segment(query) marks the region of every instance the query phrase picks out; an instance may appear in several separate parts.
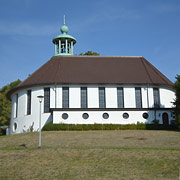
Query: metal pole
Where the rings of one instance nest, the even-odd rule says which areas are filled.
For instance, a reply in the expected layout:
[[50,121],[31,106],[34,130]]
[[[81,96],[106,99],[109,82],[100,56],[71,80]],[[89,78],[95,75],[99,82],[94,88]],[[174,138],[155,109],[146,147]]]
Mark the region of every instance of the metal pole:
[[40,102],[40,108],[39,121],[39,146],[38,146],[40,149],[41,145],[41,104],[42,100],[38,101]]

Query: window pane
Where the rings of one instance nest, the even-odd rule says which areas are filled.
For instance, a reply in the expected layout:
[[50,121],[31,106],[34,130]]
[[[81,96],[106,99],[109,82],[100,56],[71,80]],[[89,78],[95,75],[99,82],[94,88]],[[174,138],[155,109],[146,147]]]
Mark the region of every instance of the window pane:
[[28,90],[27,93],[27,115],[30,115],[31,113],[31,90]]
[[44,88],[44,111],[45,113],[50,112],[50,88]]
[[16,106],[15,113],[15,118],[17,118],[18,114],[18,94],[16,94],[16,104],[15,108]]
[[123,113],[123,117],[124,119],[128,119],[129,118],[129,114],[127,113]]
[[154,106],[155,108],[159,108],[160,106],[160,100],[159,89],[157,88],[153,88],[154,102]]
[[68,114],[67,113],[63,113],[62,116],[63,119],[67,119],[68,118]]
[[103,115],[102,115],[104,119],[108,119],[109,118],[109,114],[107,113],[103,113]]
[[69,87],[63,87],[62,90],[62,108],[69,108]]
[[99,87],[99,108],[106,108],[105,95],[105,88],[103,87]]
[[118,87],[117,90],[117,98],[118,104],[118,108],[124,108],[124,97],[123,88],[122,87]]
[[81,108],[87,108],[87,87],[81,87]]
[[135,88],[135,92],[136,104],[136,108],[142,108],[142,99],[141,92],[141,88]]
[[85,113],[84,112],[82,116],[84,120],[85,119],[88,119],[89,118],[89,114]]

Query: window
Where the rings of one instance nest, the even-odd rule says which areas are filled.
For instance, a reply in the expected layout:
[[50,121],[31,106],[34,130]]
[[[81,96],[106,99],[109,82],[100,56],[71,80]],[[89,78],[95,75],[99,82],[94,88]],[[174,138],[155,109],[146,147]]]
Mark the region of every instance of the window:
[[141,88],[137,87],[135,89],[135,94],[136,104],[136,108],[142,108],[142,99],[141,92]]
[[88,119],[89,117],[90,116],[86,113],[83,113],[82,117],[85,119]]
[[30,115],[31,113],[31,90],[28,90],[27,93],[27,115]]
[[87,108],[87,87],[81,87],[81,108]]
[[117,98],[118,104],[118,108],[124,108],[124,97],[123,88],[122,87],[118,87],[117,90]]
[[127,113],[123,113],[123,117],[124,119],[128,119],[129,118],[129,114]]
[[106,108],[105,95],[105,87],[99,87],[99,108]]
[[62,90],[62,108],[69,108],[69,87],[63,87]]
[[17,125],[16,121],[13,125],[13,131],[14,133],[17,129]]
[[153,88],[154,104],[154,108],[159,108],[160,106],[160,101],[159,88]]
[[109,114],[107,113],[103,113],[103,115],[102,115],[104,119],[108,119],[109,118]]
[[18,94],[16,94],[16,100],[15,105],[16,103],[15,108],[15,118],[17,118],[18,114]]
[[67,113],[63,113],[62,116],[63,119],[67,119],[68,118],[68,114]]
[[144,119],[148,119],[149,115],[148,113],[143,113],[143,117]]
[[46,113],[50,112],[50,88],[44,88],[44,113]]

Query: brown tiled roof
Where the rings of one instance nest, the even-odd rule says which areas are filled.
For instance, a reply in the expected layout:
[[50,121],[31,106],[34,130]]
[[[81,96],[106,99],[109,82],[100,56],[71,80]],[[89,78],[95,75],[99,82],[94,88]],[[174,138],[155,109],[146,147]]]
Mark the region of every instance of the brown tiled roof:
[[46,63],[42,66],[24,81],[17,87],[8,93],[8,97],[14,92],[20,89],[28,88],[34,86],[44,86],[56,84],[118,84],[134,84],[141,85],[145,84],[152,85],[173,86],[172,82],[168,79],[159,71],[143,57],[136,57],[108,56],[54,56]]

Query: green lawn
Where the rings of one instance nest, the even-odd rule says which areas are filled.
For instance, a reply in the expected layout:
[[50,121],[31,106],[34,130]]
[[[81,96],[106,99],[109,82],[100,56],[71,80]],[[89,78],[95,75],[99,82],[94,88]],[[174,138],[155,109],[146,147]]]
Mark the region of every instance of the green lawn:
[[[30,133],[7,136],[0,136],[0,179],[45,179],[49,180],[53,179],[70,180],[78,179],[85,180],[89,180],[93,179],[98,180],[118,180],[123,179],[134,180],[138,179],[151,180],[157,179],[160,180],[173,179],[178,180],[180,169],[180,132],[166,131],[125,130],[121,131],[64,131],[42,132],[42,148],[38,150],[38,133]],[[20,146],[26,143],[26,147]]]

